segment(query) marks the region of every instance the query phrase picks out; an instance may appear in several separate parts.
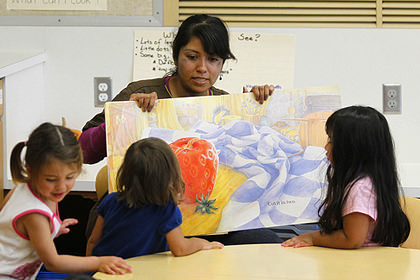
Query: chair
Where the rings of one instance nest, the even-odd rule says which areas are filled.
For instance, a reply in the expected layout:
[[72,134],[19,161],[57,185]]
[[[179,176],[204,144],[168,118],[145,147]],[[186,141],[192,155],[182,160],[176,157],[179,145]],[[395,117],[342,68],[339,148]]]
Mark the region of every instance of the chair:
[[415,198],[411,197],[405,197],[405,204],[402,200],[402,207],[410,222],[411,230],[408,239],[400,246],[404,248],[420,249],[420,223],[415,221],[420,218],[420,199]]
[[94,226],[95,225],[98,214],[97,212],[97,208],[100,204],[105,196],[108,192],[108,165],[104,165],[98,172],[96,176],[95,183],[95,187],[98,199],[92,207],[89,212],[89,214],[87,224],[85,230],[85,236],[88,240],[90,236]]
[[68,128],[66,125],[66,120],[63,116],[62,119],[62,126],[67,128],[74,133],[75,136],[77,140],[78,140],[80,136],[82,133],[82,131],[75,129]]
[[95,183],[95,187],[98,199],[102,198],[102,197],[108,190],[108,166],[106,165],[99,170],[96,176]]

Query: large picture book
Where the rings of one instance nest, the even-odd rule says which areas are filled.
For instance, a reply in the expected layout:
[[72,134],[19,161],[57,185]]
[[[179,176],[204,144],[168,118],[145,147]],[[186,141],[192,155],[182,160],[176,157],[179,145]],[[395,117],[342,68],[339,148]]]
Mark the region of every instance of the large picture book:
[[328,163],[324,149],[327,139],[324,126],[329,115],[342,105],[338,87],[323,87],[290,90],[277,89],[266,103],[261,105],[254,100],[252,93],[217,96],[165,99],[159,100],[151,112],[142,112],[135,102],[110,102],[105,105],[107,145],[110,191],[115,191],[115,177],[127,149],[133,142],[146,137],[157,137],[166,141],[176,153],[180,164],[185,185],[184,199],[179,206],[183,216],[182,228],[184,235],[200,235],[247,229],[307,223],[318,221],[318,209],[326,183],[325,176]]

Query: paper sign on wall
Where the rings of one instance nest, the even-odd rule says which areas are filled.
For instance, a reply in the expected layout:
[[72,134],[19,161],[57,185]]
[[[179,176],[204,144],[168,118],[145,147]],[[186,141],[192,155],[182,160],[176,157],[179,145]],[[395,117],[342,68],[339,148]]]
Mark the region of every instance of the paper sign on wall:
[[10,10],[78,10],[103,11],[107,10],[107,0],[7,0],[7,9]]

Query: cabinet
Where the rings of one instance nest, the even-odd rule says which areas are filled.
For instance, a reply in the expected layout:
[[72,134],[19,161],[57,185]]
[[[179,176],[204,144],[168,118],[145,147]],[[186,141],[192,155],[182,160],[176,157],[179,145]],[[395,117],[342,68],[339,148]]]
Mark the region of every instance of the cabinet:
[[4,78],[0,80],[0,204],[3,199],[3,192],[4,172],[4,168],[3,155],[4,153],[3,148],[4,150],[3,141],[3,88]]
[[42,51],[0,51],[0,90],[1,88],[0,108],[0,200],[3,200],[3,193],[4,189],[9,189],[13,187],[11,180],[10,172],[8,168],[10,153],[15,144],[20,141],[25,141],[29,134],[40,122],[45,120],[44,75],[44,63],[46,60],[46,54]]

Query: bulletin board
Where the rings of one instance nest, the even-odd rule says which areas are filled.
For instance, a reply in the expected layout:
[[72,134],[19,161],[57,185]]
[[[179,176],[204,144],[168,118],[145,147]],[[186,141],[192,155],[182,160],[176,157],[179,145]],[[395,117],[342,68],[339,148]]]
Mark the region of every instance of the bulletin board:
[[132,0],[128,1],[112,0],[0,0],[0,25],[17,25],[21,26],[25,25],[46,26],[50,25],[57,26],[75,26],[79,25],[94,26],[161,26],[163,21],[163,0]]

